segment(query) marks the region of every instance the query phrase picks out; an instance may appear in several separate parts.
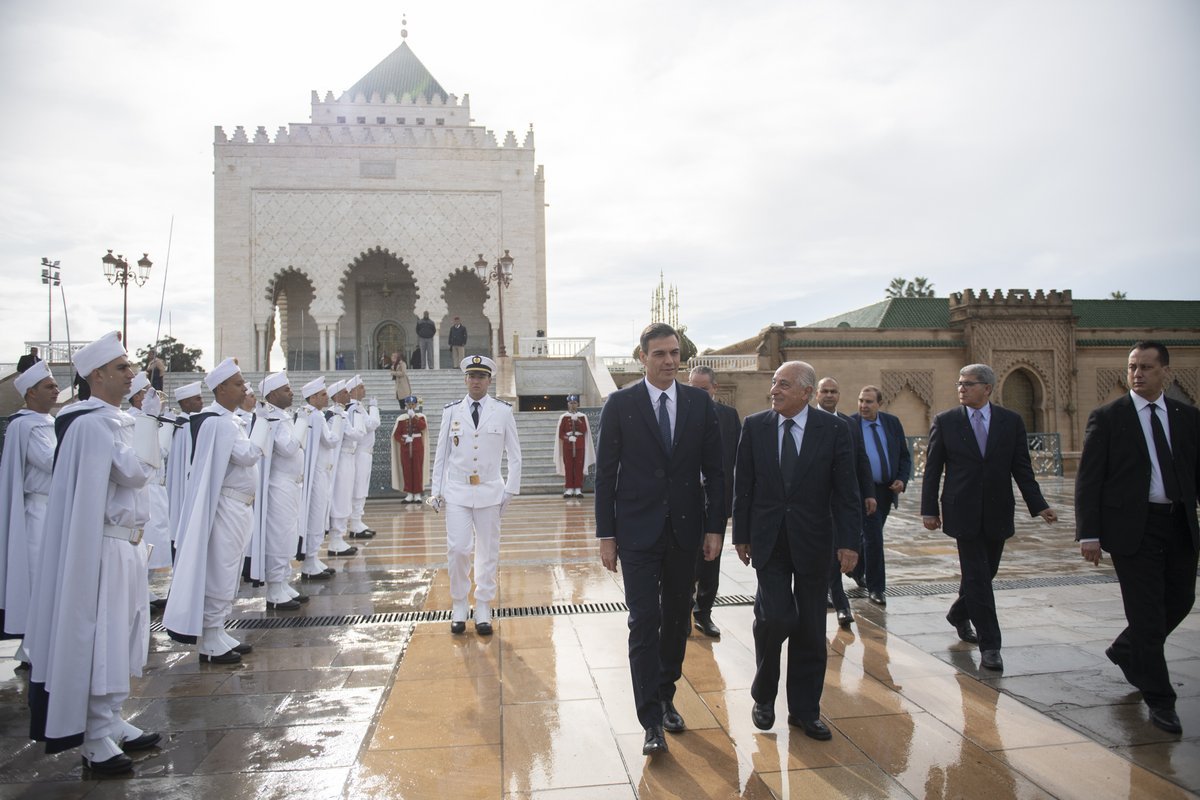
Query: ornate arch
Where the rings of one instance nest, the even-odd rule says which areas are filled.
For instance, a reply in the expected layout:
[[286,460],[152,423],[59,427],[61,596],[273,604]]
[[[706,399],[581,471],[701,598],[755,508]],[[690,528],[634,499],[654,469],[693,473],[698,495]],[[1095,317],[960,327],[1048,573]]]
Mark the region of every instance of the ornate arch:
[[306,272],[290,265],[278,271],[267,281],[264,292],[264,296],[273,309],[277,301],[281,284],[293,275],[305,280],[315,293],[315,283]]
[[934,370],[883,370],[881,374],[881,388],[884,394],[885,404],[898,395],[907,387],[930,409],[933,407]]
[[1128,387],[1125,369],[1110,367],[1101,367],[1097,369],[1096,377],[1097,405],[1103,405],[1107,400],[1113,387],[1119,387],[1124,391],[1128,391]]
[[992,366],[998,380],[1001,384],[1012,372],[1018,369],[1024,369],[1037,379],[1041,384],[1041,389],[1043,396],[1043,405],[1046,411],[1055,406],[1053,389],[1055,385],[1051,369],[1033,354],[1021,354],[1009,352],[996,352],[997,361]]
[[338,284],[337,297],[344,305],[345,301],[345,293],[349,286],[351,277],[355,270],[363,267],[372,257],[381,256],[393,260],[402,269],[406,272],[408,277],[412,279],[415,291],[415,296],[418,300],[421,295],[419,282],[417,280],[411,265],[405,262],[402,256],[396,254],[386,247],[376,246],[359,253],[351,262],[345,265],[341,272]]

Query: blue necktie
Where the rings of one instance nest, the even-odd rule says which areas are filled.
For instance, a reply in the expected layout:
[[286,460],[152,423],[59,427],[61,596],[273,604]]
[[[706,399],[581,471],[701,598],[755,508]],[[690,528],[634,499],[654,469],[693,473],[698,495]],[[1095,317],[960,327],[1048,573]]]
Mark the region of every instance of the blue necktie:
[[659,395],[658,414],[658,420],[661,436],[667,455],[670,456],[672,452],[672,435],[670,421],[667,406],[668,397],[665,392]]
[[974,434],[978,444],[981,456],[986,456],[986,450],[987,432],[984,426],[982,413],[979,409],[975,409],[972,414]]
[[885,484],[890,483],[889,479],[890,475],[890,467],[884,445],[879,434],[877,422],[872,422],[870,426],[881,468],[881,479],[878,483]]

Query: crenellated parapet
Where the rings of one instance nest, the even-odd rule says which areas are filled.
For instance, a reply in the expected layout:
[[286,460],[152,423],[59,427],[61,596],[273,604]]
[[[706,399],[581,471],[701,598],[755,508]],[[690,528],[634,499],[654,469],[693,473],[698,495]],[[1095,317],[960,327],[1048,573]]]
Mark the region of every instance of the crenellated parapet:
[[993,292],[983,289],[977,294],[972,288],[961,292],[950,293],[948,300],[949,316],[951,326],[960,326],[971,320],[1002,317],[1007,318],[1022,317],[1068,319],[1073,315],[1071,290],[1039,290],[1032,292],[1026,289],[1011,289],[1004,293],[998,289]]
[[501,144],[494,132],[478,126],[452,128],[439,126],[404,126],[345,124],[322,125],[318,124],[293,123],[289,126],[279,126],[272,138],[265,126],[258,126],[251,137],[243,126],[236,126],[231,136],[220,126],[214,126],[214,144],[219,145],[314,146],[346,146],[369,145],[415,148],[496,149],[534,151],[534,139],[532,126],[519,144],[514,131],[508,131]]

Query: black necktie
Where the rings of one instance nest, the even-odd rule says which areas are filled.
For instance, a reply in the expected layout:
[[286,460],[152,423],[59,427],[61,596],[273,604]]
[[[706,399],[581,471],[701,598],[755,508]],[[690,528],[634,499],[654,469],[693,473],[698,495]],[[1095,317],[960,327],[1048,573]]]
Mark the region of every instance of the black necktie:
[[472,403],[472,417],[474,425],[477,429],[479,422],[479,413],[480,403],[476,401]]
[[670,456],[672,452],[672,435],[670,421],[667,406],[668,397],[665,392],[659,395],[658,418],[660,433],[667,455]]
[[780,460],[780,467],[785,487],[790,487],[798,458],[795,440],[792,434],[792,430],[795,424],[794,420],[787,418],[784,422],[783,439]]
[[886,451],[878,431],[878,422],[872,422],[870,426],[876,449],[880,461],[881,473],[881,477],[880,484],[889,484],[890,470]]
[[1149,403],[1152,434],[1165,493],[1169,501],[1175,502],[1179,500],[1181,495],[1180,486],[1163,426],[1157,414],[1158,406],[1154,403]]

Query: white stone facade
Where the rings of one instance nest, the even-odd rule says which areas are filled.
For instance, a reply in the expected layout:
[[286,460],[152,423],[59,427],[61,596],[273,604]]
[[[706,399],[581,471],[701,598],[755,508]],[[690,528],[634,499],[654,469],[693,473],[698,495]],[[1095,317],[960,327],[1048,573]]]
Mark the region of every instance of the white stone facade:
[[[393,326],[406,353],[413,348],[417,318],[427,311],[438,327],[439,346],[444,352],[450,316],[461,315],[468,327],[471,351],[492,353],[500,322],[496,284],[484,288],[469,268],[481,254],[492,264],[506,249],[515,260],[512,283],[504,291],[504,327],[510,348],[513,336],[531,337],[546,329],[545,195],[542,167],[536,164],[532,128],[520,145],[511,130],[500,145],[491,131],[470,123],[469,99],[456,97],[364,96],[319,99],[313,92],[311,122],[281,127],[272,139],[261,126],[251,138],[240,125],[231,136],[218,126],[215,131],[215,357],[237,356],[254,370],[277,369],[285,365],[266,363],[271,344],[278,337],[293,368],[333,369],[337,352],[347,356],[346,368],[376,367],[385,326]],[[274,330],[277,304],[286,329]]]

